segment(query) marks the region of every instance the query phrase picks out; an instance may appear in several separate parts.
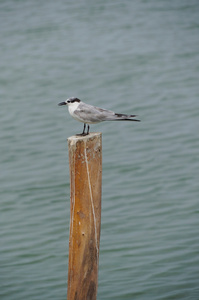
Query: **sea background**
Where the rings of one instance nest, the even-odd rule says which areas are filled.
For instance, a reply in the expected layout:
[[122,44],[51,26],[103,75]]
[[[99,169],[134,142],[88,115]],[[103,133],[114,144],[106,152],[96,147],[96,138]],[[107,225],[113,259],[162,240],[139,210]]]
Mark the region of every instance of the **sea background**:
[[198,0],[164,0],[66,1],[0,0],[0,159],[1,163],[0,180],[0,300],[66,299],[67,284],[70,195],[67,138],[82,131],[83,125],[70,117],[66,108],[56,105],[71,96],[75,96],[88,103],[120,113],[138,114],[142,122],[108,122],[90,126],[92,131],[103,133],[103,163],[102,216],[98,294],[98,300],[125,299],[146,300],[199,299],[199,4]]

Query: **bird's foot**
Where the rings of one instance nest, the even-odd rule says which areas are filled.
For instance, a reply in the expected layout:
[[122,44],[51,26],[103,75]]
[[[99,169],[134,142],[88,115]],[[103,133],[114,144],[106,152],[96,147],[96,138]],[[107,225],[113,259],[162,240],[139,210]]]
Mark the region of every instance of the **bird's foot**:
[[82,133],[80,134],[76,134],[76,136],[85,136],[89,134],[87,133]]

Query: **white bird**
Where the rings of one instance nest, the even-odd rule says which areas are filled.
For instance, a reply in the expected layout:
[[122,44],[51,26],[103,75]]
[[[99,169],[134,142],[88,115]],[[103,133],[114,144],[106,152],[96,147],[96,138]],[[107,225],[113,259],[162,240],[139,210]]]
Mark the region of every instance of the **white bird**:
[[[83,131],[80,135],[84,136],[89,134],[89,130],[90,128],[89,124],[95,124],[104,121],[141,121],[137,119],[132,119],[132,118],[137,116],[135,115],[119,114],[112,111],[100,108],[87,104],[83,102],[79,99],[75,97],[70,97],[72,98],[69,98],[65,101],[58,104],[59,106],[66,105],[68,106],[68,110],[71,116],[76,120],[84,123]],[[87,123],[87,131],[85,134],[86,125]]]

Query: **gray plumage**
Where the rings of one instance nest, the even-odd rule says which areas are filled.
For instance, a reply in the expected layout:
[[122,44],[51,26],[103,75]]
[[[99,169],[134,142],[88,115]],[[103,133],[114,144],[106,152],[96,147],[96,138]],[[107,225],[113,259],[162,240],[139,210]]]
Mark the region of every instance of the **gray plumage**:
[[[84,129],[81,135],[85,135],[90,133],[89,132],[89,126],[88,124],[93,124],[98,123],[104,121],[141,121],[133,118],[137,116],[135,115],[131,115],[116,113],[110,110],[103,109],[83,102],[77,98],[73,97],[72,97],[70,98],[69,98],[64,102],[59,103],[58,105],[67,105],[68,107],[69,112],[73,118],[79,121],[84,123]],[[85,129],[87,123],[88,126],[87,133],[85,134]]]

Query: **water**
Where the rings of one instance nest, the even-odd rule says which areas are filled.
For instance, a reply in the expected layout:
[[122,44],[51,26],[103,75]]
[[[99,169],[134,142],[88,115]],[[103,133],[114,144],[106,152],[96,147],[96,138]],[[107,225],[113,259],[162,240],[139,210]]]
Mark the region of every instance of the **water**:
[[86,102],[118,112],[139,114],[142,123],[105,123],[91,126],[91,131],[103,131],[103,194],[98,299],[168,299],[199,299],[199,190],[198,186],[199,170],[199,141],[198,136],[199,120],[198,116],[199,104],[199,5],[197,0],[155,1],[57,1],[9,1],[0,1],[0,68],[1,123],[0,138],[1,163],[0,248],[0,298],[4,300],[33,299],[66,299],[67,287],[67,276],[70,196],[67,143],[66,138],[82,130],[83,126],[70,118],[66,110],[56,105],[70,96],[76,96]]

